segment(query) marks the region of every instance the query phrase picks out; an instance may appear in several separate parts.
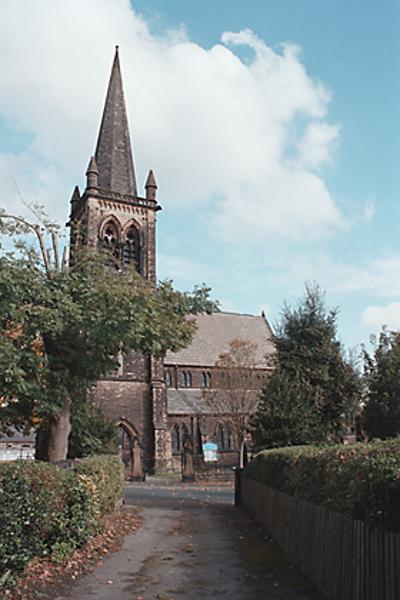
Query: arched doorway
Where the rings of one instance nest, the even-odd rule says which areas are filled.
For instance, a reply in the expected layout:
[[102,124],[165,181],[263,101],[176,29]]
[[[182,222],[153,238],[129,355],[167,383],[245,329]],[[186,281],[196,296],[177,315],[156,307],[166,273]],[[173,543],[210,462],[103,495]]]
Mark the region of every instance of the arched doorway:
[[121,458],[125,466],[125,479],[130,480],[143,480],[143,473],[142,450],[138,435],[134,427],[129,423],[125,421],[118,422],[117,443]]

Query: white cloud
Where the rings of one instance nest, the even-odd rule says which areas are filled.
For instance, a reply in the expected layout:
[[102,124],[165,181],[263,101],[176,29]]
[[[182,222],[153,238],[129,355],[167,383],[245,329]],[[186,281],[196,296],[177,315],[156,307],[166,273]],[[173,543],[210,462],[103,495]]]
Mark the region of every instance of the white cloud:
[[330,125],[322,122],[312,122],[307,128],[302,139],[299,142],[298,147],[301,163],[306,167],[316,168],[332,160],[332,150],[338,142],[339,138],[339,127]]
[[265,267],[270,273],[271,281],[277,285],[282,285],[288,289],[295,290],[301,288],[304,281],[318,281],[323,288],[334,294],[353,294],[366,293],[374,297],[393,299],[400,297],[400,254],[395,253],[385,254],[368,261],[355,256],[349,256],[348,262],[339,260],[313,247],[311,252],[275,253],[265,261]]
[[[222,34],[222,43],[207,49],[189,41],[182,30],[170,31],[161,37],[152,34],[144,20],[134,12],[128,0],[37,0],[2,0],[0,8],[0,112],[9,128],[29,134],[31,139],[23,153],[14,157],[12,171],[26,196],[42,199],[59,218],[65,218],[71,189],[84,171],[94,145],[102,108],[114,44],[120,43],[124,78],[140,187],[148,167],[155,168],[161,200],[165,204],[209,203],[214,225],[227,237],[240,235],[255,238],[266,234],[294,238],[319,237],[342,225],[343,219],[321,176],[313,171],[330,160],[339,132],[338,126],[325,123],[330,94],[324,85],[310,77],[301,61],[299,48],[285,44],[279,50],[273,49],[249,30]],[[254,56],[245,64],[238,57],[234,47],[241,44],[251,48]],[[0,183],[3,190],[8,185],[7,158],[0,156],[3,166]],[[28,178],[25,171],[27,159],[30,164]]]
[[377,330],[386,325],[389,329],[400,330],[400,302],[393,302],[383,306],[370,306],[363,311],[361,321],[363,326],[375,330]]
[[365,204],[363,210],[363,216],[365,221],[367,222],[371,222],[375,215],[376,211],[375,202],[371,199],[369,199]]

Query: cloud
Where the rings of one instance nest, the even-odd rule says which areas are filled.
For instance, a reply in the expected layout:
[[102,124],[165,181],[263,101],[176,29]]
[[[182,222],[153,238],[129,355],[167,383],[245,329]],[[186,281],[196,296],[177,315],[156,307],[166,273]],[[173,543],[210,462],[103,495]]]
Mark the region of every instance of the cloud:
[[270,274],[271,282],[277,285],[282,285],[288,289],[295,290],[301,288],[304,281],[318,281],[323,288],[337,295],[367,293],[371,296],[383,298],[397,299],[400,295],[400,253],[387,253],[368,261],[362,260],[355,256],[350,256],[348,261],[340,260],[315,248],[309,252],[273,253],[272,257],[267,257],[265,261],[265,268]]
[[369,199],[365,204],[363,210],[363,216],[365,221],[367,222],[371,222],[375,216],[376,210],[375,204],[373,200]]
[[[310,76],[301,60],[299,47],[287,44],[273,49],[249,30],[223,33],[220,43],[206,49],[190,41],[182,28],[154,36],[143,18],[134,11],[128,0],[37,0],[2,0],[0,10],[0,112],[9,130],[27,135],[24,148],[11,159],[0,156],[3,166],[0,183],[3,190],[15,175],[25,196],[39,196],[59,218],[65,219],[71,189],[83,173],[95,143],[114,45],[120,43],[126,95],[140,187],[148,168],[154,168],[158,179],[161,202],[173,206],[201,203],[209,207],[211,222],[229,240],[239,235],[257,239],[267,235],[288,238],[319,238],[342,226],[343,218],[317,169],[331,160],[340,129],[326,122],[330,93],[324,85]],[[253,52],[249,60],[241,61],[237,49],[242,44]],[[4,167],[8,159],[13,163],[9,175]],[[29,161],[29,178],[25,173]],[[7,195],[7,202],[16,200]]]
[[400,302],[393,302],[383,306],[370,306],[363,311],[361,321],[364,327],[375,330],[379,329],[383,326],[387,326],[389,329],[400,330]]

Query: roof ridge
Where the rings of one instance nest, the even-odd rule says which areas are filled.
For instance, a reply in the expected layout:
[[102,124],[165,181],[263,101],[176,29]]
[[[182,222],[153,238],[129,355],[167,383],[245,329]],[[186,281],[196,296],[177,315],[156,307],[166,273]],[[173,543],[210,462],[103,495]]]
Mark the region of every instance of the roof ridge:
[[[224,311],[220,310],[222,311],[217,311],[210,314],[212,315],[216,315],[223,314],[228,315],[241,316],[257,318],[264,318],[260,315],[257,315],[249,313],[242,313],[235,311]],[[202,313],[205,314],[207,313]]]

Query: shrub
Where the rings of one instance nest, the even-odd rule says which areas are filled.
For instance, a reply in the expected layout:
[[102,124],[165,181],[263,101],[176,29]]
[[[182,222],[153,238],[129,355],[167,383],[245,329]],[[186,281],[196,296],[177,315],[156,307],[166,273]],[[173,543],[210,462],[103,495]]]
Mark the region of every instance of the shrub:
[[76,464],[76,473],[89,479],[95,487],[99,502],[99,507],[102,514],[114,510],[116,503],[123,498],[124,480],[124,470],[123,463],[117,455],[98,455],[80,459]]
[[363,520],[372,525],[382,526],[393,531],[400,531],[400,438],[387,441],[377,441],[369,444],[339,445],[328,447],[304,446],[275,449],[260,452],[247,467],[244,472],[245,477],[264,483],[273,488],[344,514],[355,519]]
[[94,456],[78,462],[76,472],[65,471],[47,463],[20,461],[0,464],[0,577],[8,572],[13,573],[21,572],[28,561],[34,557],[49,556],[57,562],[62,562],[76,548],[82,546],[99,527],[101,515],[114,508],[116,501],[122,497],[123,489],[123,465],[117,456]]

